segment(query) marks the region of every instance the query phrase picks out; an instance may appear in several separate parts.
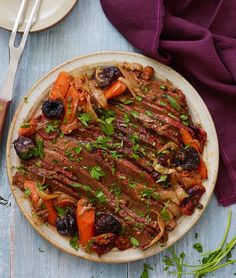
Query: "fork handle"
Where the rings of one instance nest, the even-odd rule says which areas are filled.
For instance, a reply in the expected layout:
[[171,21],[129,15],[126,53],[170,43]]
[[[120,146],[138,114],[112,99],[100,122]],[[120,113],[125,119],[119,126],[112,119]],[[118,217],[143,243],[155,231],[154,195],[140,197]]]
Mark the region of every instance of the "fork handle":
[[7,113],[10,102],[9,100],[5,100],[0,98],[0,143],[3,136],[4,123],[6,118]]

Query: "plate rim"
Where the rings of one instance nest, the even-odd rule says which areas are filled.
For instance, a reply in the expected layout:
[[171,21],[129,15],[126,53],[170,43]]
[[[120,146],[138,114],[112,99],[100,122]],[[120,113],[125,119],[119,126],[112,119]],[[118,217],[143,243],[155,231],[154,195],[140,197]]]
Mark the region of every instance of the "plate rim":
[[[45,25],[45,27],[37,28],[34,27],[34,23],[32,26],[32,27],[29,32],[31,33],[35,33],[37,32],[46,30],[53,27],[66,18],[72,11],[76,5],[79,1],[80,0],[71,0],[71,5],[69,9],[64,14],[64,15],[57,20],[52,22],[52,23]],[[13,25],[11,29],[9,26],[9,24],[3,25],[4,24],[0,24],[0,28],[4,29],[4,30],[12,32]],[[19,33],[23,33],[24,32],[24,28],[20,27],[18,30]]]
[[[110,263],[114,264],[119,263],[126,263],[143,259],[153,256],[163,251],[174,244],[179,240],[184,237],[185,234],[191,230],[200,219],[209,204],[212,197],[217,179],[219,167],[219,146],[218,139],[215,127],[214,122],[208,109],[205,103],[201,97],[191,84],[181,75],[172,68],[163,64],[158,61],[154,59],[138,53],[126,51],[104,51],[99,51],[77,56],[66,61],[53,68],[48,72],[42,76],[39,80],[35,82],[27,92],[25,97],[29,97],[33,94],[35,89],[48,77],[61,68],[61,71],[66,65],[82,59],[100,55],[116,55],[133,56],[147,61],[149,60],[155,63],[160,64],[167,69],[171,70],[172,72],[184,81],[185,81],[187,85],[191,87],[192,89],[200,99],[208,116],[211,125],[213,129],[216,148],[216,155],[214,156],[216,159],[216,165],[215,174],[213,177],[211,190],[205,204],[203,209],[200,211],[199,215],[191,224],[186,231],[185,231],[172,242],[171,245],[164,246],[161,250],[156,252],[152,254],[143,254],[143,256],[138,258],[132,258],[123,260],[109,259],[103,257],[91,257],[89,254],[82,256],[80,254],[73,252],[73,248],[71,251],[61,246],[58,242],[51,238],[47,235],[33,222],[32,218],[29,214],[25,213],[25,209],[19,200],[14,192],[18,189],[12,185],[12,181],[10,157],[11,145],[13,133],[17,118],[24,104],[24,97],[23,97],[16,110],[12,119],[7,138],[6,152],[7,172],[9,184],[15,200],[21,212],[31,225],[37,232],[42,237],[50,243],[55,247],[62,251],[74,256],[91,261],[101,263]],[[33,104],[31,108],[35,105]]]

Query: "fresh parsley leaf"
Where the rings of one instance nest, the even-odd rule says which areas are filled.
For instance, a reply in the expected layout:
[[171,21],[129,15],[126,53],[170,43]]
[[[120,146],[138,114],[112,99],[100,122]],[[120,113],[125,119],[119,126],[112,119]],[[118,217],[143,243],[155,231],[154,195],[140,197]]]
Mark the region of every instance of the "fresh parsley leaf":
[[132,237],[130,237],[130,241],[133,247],[138,247],[139,246],[139,242],[136,238]]
[[90,173],[91,177],[97,180],[99,180],[101,176],[102,177],[105,176],[105,172],[102,170],[100,166],[94,166],[96,167],[92,167],[90,170]]
[[82,113],[78,115],[78,118],[84,126],[89,126],[87,125],[91,122],[92,118],[92,115],[88,113]]
[[149,277],[148,272],[148,270],[153,270],[153,268],[148,265],[149,264],[144,263],[144,268],[143,272],[140,277],[141,278],[148,278]]
[[75,249],[77,252],[79,248],[78,240],[78,236],[76,235],[77,236],[73,236],[70,241],[71,242],[69,242],[71,247]]
[[38,251],[42,253],[46,252],[40,248],[38,248]]
[[198,233],[195,233],[195,239],[198,239]]
[[193,246],[194,250],[195,249],[200,253],[204,252],[203,251],[203,248],[201,244],[202,243],[195,243]]

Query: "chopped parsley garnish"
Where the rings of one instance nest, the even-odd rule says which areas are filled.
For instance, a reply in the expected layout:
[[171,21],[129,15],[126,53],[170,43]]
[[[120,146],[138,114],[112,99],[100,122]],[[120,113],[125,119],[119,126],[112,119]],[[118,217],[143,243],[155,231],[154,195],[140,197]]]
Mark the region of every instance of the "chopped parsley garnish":
[[203,248],[201,244],[202,243],[195,243],[193,246],[194,250],[195,249],[200,253],[204,252],[203,251]]
[[25,121],[21,123],[20,126],[22,128],[29,128],[30,126],[30,122],[29,121]]
[[63,218],[67,213],[71,211],[71,207],[67,206],[63,207],[56,206],[55,208],[56,208],[57,213],[60,218]]
[[38,248],[38,251],[42,253],[46,252],[40,248]]
[[160,85],[160,89],[162,90],[166,90],[166,86],[164,85]]
[[136,100],[141,102],[142,101],[142,97],[138,95],[136,96]]
[[47,122],[45,130],[48,135],[51,131],[52,132],[58,131],[58,121],[53,121],[51,122]]
[[136,142],[139,142],[139,137],[137,133],[133,133],[129,138],[134,145]]
[[149,264],[144,263],[144,268],[143,272],[140,277],[141,278],[148,278],[149,277],[148,272],[148,270],[153,270],[153,268],[148,265]]
[[96,195],[96,198],[98,202],[102,204],[107,202],[106,197],[102,191],[98,191]]
[[116,171],[115,167],[112,167],[111,170],[112,174],[115,175],[115,171]]
[[73,184],[69,184],[69,186],[76,188],[80,188],[88,192],[92,191],[92,188],[90,186],[79,183],[75,183]]
[[29,197],[31,194],[31,192],[29,188],[26,188],[24,192],[25,196]]
[[130,112],[130,116],[131,114],[134,118],[138,118],[139,117],[139,113],[138,112],[133,110],[133,111]]
[[90,173],[91,177],[97,180],[99,180],[101,176],[102,177],[105,176],[105,172],[102,170],[100,166],[94,166],[96,167],[92,167],[90,170]]
[[126,179],[126,176],[122,175],[121,175],[117,178],[122,179]]
[[188,120],[188,116],[183,114],[181,116],[180,114],[180,119],[184,121],[187,120]]
[[161,216],[163,220],[168,221],[170,220],[170,216],[167,210],[167,209],[169,202],[169,200],[165,205],[163,209],[161,211]]
[[161,177],[156,181],[157,183],[166,182],[168,176],[166,175],[161,175]]
[[137,185],[135,182],[129,181],[128,184],[129,187],[133,189],[135,189]]
[[134,102],[134,100],[132,100],[128,99],[122,102],[126,105],[130,104]]
[[84,126],[89,126],[87,125],[91,122],[92,118],[92,115],[88,113],[82,113],[78,115],[78,118]]
[[115,184],[113,184],[111,188],[111,192],[113,192],[116,198],[116,199],[120,199],[122,191],[121,190],[119,186]]
[[162,101],[159,101],[159,105],[164,106],[166,106],[166,103]]
[[43,158],[44,154],[44,141],[42,139],[36,138],[36,146],[33,151],[34,156],[37,157]]
[[[169,102],[172,107],[173,108],[178,111],[182,108],[180,106],[177,102],[176,99],[169,95],[165,95],[165,97]],[[164,98],[164,95],[163,96]]]
[[129,123],[130,121],[130,116],[126,113],[124,113],[124,121],[125,123]]
[[24,97],[24,103],[28,103],[28,97]]
[[113,123],[108,122],[104,121],[106,122],[102,122],[101,127],[102,127],[102,131],[107,135],[110,136],[114,134],[114,128],[112,124]]
[[123,155],[118,153],[116,152],[118,151],[110,151],[110,155],[115,159],[119,159],[123,157]]
[[152,117],[153,115],[153,113],[151,111],[147,110],[146,109],[145,113],[147,116]]
[[78,145],[80,146],[78,146],[72,149],[74,150],[76,154],[80,154],[80,153],[82,150],[82,146]]
[[195,239],[198,239],[198,233],[195,233]]
[[70,241],[70,246],[76,250],[77,252],[79,248],[78,240],[78,236],[76,235],[77,236],[73,236]]
[[132,237],[130,237],[130,241],[133,247],[138,247],[139,246],[139,242],[136,238]]

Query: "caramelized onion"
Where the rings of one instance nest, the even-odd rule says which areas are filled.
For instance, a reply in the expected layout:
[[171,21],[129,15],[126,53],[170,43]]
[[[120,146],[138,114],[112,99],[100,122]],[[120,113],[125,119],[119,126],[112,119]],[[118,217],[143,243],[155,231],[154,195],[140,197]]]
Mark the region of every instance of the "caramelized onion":
[[146,246],[145,245],[145,249],[149,248],[151,246],[156,243],[156,242],[160,240],[160,239],[163,235],[165,230],[165,223],[163,219],[162,219],[160,215],[158,215],[157,220],[158,225],[160,229],[160,231],[156,237]]
[[174,169],[169,168],[165,167],[160,164],[155,160],[154,160],[153,164],[153,168],[159,173],[167,175],[171,174],[175,172],[177,171]]
[[94,80],[92,80],[88,82],[89,92],[92,98],[97,102],[99,106],[103,108],[107,108],[107,100],[105,96],[104,95],[103,91],[98,87],[96,81]]

